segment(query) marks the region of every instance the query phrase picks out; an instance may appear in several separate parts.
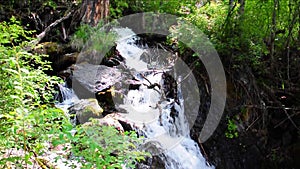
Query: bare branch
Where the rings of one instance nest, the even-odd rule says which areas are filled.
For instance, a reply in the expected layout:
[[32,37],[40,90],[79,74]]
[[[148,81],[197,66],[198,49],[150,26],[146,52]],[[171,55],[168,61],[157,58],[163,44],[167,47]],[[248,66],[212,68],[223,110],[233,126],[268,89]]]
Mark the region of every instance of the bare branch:
[[[38,44],[46,35],[49,32],[56,26],[63,21],[67,19],[71,16],[72,12],[69,12],[68,14],[52,23],[42,32],[38,35],[37,34],[37,39],[34,40],[29,43],[33,46],[34,46]],[[31,50],[27,48],[29,47],[25,47],[28,49],[25,50]]]
[[71,16],[72,13],[70,11],[67,15],[57,20],[49,25],[43,32],[38,35],[37,36],[37,41],[40,42],[46,35],[50,30],[63,21],[67,19]]

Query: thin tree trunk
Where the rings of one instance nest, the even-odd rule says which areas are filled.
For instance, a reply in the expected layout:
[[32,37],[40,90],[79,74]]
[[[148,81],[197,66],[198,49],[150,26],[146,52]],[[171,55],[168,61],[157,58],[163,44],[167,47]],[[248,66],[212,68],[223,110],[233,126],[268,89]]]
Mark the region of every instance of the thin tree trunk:
[[234,5],[234,0],[229,0],[229,5],[230,9],[232,9]]
[[278,5],[278,0],[274,0],[273,12],[272,16],[272,20],[271,35],[271,49],[270,53],[271,65],[271,71],[275,71],[273,70],[274,68],[274,64],[275,60],[274,56],[275,50],[274,52],[275,48],[275,43],[276,27],[276,17],[277,13],[276,13]]
[[241,17],[244,13],[245,7],[245,0],[239,0],[240,6],[239,10],[239,14]]
[[[292,33],[294,28],[295,23],[296,25],[297,18],[299,14],[299,8],[300,6],[299,3],[295,9],[295,12],[293,14],[289,25],[290,25],[289,27],[287,39],[286,43],[287,55],[287,74],[288,82],[290,82],[290,41],[292,37]],[[289,5],[289,9],[292,10],[291,5]]]

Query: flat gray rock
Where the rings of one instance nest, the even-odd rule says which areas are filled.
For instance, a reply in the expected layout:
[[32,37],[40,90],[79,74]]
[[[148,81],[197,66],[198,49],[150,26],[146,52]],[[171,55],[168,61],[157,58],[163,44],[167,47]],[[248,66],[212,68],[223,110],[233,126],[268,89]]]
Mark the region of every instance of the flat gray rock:
[[[85,89],[92,93],[96,93],[104,90],[109,88],[118,82],[121,82],[123,78],[122,75],[121,71],[115,68],[109,67],[102,65],[95,65],[86,63],[82,63],[75,66],[75,69],[73,75],[73,82],[79,82],[72,85],[75,85],[74,88],[78,87],[76,85],[79,85]],[[82,91],[76,91],[76,93],[77,93]],[[85,92],[84,90],[81,92]]]

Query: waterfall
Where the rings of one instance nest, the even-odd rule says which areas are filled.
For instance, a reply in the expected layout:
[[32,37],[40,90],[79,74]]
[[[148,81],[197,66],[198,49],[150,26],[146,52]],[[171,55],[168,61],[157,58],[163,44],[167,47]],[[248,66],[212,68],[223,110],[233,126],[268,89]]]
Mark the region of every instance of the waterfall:
[[[164,51],[161,57],[158,51],[154,56],[147,44],[138,44],[139,37],[130,29],[126,28],[115,28],[113,29],[118,35],[118,37],[116,49],[124,59],[123,67],[127,69],[138,83],[139,86],[133,89],[125,89],[124,96],[122,101],[114,100],[116,109],[120,112],[127,112],[125,113],[120,113],[121,118],[125,120],[140,135],[146,137],[146,142],[142,148],[161,158],[164,162],[165,169],[213,169],[215,166],[208,166],[196,142],[190,138],[190,128],[185,113],[184,101],[181,83],[183,77],[171,71],[172,64],[169,57],[173,55]],[[55,106],[62,108],[67,112],[67,108],[74,103],[78,99],[73,90],[64,85],[59,85],[59,88],[62,102]],[[171,85],[172,91],[166,91],[167,86],[175,81],[176,85]],[[167,82],[165,77],[169,77],[173,82]],[[130,81],[131,79],[126,79]]]
[[[125,65],[141,83],[140,87],[135,90],[129,90],[127,94],[124,98],[124,102],[117,107],[121,109],[125,109],[128,113],[124,115],[124,118],[131,123],[136,130],[147,138],[149,144],[155,144],[156,150],[151,154],[155,153],[165,161],[165,169],[200,169],[213,168],[215,167],[208,166],[205,159],[202,155],[196,142],[191,139],[189,135],[189,127],[185,116],[184,107],[184,100],[181,91],[181,81],[182,77],[173,76],[177,83],[177,98],[166,98],[161,88],[164,82],[163,75],[167,70],[161,69],[164,66],[157,65],[157,70],[153,64],[149,66],[151,63],[141,57],[149,51],[147,45],[142,46],[135,43],[140,38],[127,28],[122,29],[115,29],[119,37],[116,48],[125,60]],[[172,116],[172,112],[176,114],[176,116]],[[152,56],[148,52],[148,56]]]
[[56,94],[55,99],[59,101],[60,102],[56,104],[56,107],[61,108],[64,112],[68,112],[68,107],[70,107],[78,98],[72,88],[69,88],[65,81],[65,83],[63,84],[58,84],[58,88],[59,92],[60,93]]

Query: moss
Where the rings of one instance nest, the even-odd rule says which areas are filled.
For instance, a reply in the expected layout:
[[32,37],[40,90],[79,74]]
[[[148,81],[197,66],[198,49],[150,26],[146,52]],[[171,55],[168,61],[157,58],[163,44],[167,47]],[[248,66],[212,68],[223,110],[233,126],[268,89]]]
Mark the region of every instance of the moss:
[[85,113],[83,114],[89,113],[99,116],[100,116],[103,111],[103,110],[100,106],[100,109],[98,109],[92,106],[93,105],[89,105],[87,106],[86,106],[83,112]]

